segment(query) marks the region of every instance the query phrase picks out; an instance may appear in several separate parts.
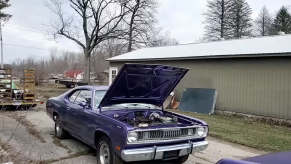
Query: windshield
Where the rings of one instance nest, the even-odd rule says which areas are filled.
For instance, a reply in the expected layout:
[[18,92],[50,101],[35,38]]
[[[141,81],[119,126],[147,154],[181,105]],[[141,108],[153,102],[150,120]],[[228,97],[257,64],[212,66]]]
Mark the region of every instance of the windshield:
[[159,109],[159,107],[151,104],[137,103],[124,103],[120,104],[116,104],[109,106],[104,107],[101,109],[106,110],[113,110],[128,109]]
[[94,107],[98,107],[104,96],[107,91],[105,90],[99,90],[95,91],[94,103]]

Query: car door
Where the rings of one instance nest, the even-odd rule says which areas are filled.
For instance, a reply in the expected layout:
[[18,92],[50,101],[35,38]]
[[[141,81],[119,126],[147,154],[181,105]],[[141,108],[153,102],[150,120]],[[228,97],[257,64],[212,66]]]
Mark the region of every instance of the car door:
[[93,92],[95,92],[94,96],[92,92],[92,103],[91,101],[92,106],[91,108],[87,108],[84,112],[84,118],[86,118],[83,123],[84,123],[84,133],[83,131],[84,138],[87,142],[90,145],[94,144],[92,138],[94,138],[94,133],[91,132],[94,132],[96,129],[96,127],[99,127],[103,125],[104,123],[100,118],[92,109],[98,107],[106,92],[106,90],[98,90]]
[[64,110],[66,110],[65,114],[64,121],[63,125],[65,129],[71,133],[74,133],[74,125],[72,121],[71,117],[70,113],[71,114],[70,110],[72,109],[72,105],[73,105],[77,97],[80,92],[80,90],[77,90],[73,91],[70,95],[69,94],[67,99],[66,97],[64,104],[65,102],[66,109]]
[[[92,92],[91,90],[80,90],[80,91],[73,103],[70,103],[68,106],[69,108],[67,112],[67,119],[75,136],[80,139],[86,142],[85,138],[87,125],[88,115],[88,111],[87,111],[90,107],[91,101],[90,103]],[[87,102],[88,105],[86,106],[85,107],[80,105],[81,102]]]

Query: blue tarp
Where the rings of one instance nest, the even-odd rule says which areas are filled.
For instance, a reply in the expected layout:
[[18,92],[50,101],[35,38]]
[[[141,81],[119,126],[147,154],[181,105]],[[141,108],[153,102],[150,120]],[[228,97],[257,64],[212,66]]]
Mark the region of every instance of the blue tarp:
[[217,91],[215,89],[201,88],[185,88],[185,89],[182,94],[181,100],[179,106],[179,110],[184,111],[194,112],[208,114],[212,114],[214,111],[216,100],[217,95]]

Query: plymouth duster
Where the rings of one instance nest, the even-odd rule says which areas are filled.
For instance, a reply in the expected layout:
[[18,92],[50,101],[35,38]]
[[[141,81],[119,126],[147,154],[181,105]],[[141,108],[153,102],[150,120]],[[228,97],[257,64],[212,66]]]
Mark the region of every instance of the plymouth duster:
[[184,163],[188,158],[190,154],[202,151],[206,149],[208,145],[206,138],[208,134],[208,126],[204,121],[183,115],[167,111],[163,107],[163,103],[167,97],[173,90],[188,71],[188,69],[169,66],[157,65],[133,64],[125,64],[120,70],[113,83],[109,86],[82,86],[74,88],[57,97],[50,98],[46,104],[46,113],[55,121],[55,136],[60,139],[63,139],[70,135],[74,137],[97,150],[97,164],[114,164],[117,162],[148,161],[155,160],[168,160],[171,162],[179,164]]

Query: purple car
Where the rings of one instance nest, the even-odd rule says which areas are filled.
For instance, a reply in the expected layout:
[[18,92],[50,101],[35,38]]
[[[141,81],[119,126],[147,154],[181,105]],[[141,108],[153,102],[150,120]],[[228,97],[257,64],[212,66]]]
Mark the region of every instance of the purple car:
[[68,134],[89,145],[97,150],[97,164],[114,164],[118,162],[146,161],[157,160],[168,160],[171,162],[179,164],[184,163],[192,153],[203,151],[207,148],[208,143],[205,139],[208,134],[208,126],[204,121],[183,115],[170,112],[163,109],[163,103],[169,94],[173,90],[188,71],[188,69],[168,66],[156,65],[132,64],[125,64],[122,68],[110,87],[104,86],[83,86],[72,89],[57,97],[50,98],[47,102],[46,107],[47,113],[55,122],[55,134],[57,138],[62,139],[66,138]]
[[223,159],[218,162],[217,164],[291,164],[291,153],[290,151],[288,152],[282,152],[270,154],[262,155],[245,159],[243,160]]

